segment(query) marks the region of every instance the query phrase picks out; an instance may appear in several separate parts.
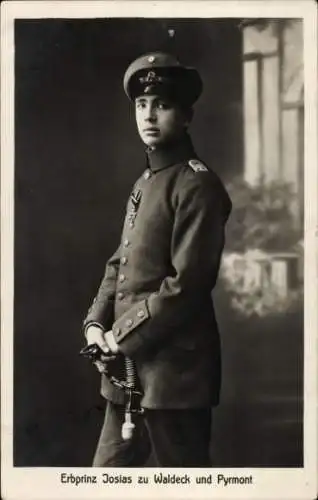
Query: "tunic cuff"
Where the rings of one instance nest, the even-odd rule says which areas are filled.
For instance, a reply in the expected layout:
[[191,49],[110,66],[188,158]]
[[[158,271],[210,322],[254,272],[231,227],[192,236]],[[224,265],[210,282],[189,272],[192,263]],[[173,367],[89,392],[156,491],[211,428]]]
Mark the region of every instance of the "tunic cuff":
[[100,323],[93,321],[90,322],[86,324],[85,323],[84,330],[84,334],[86,338],[87,331],[89,327],[94,326],[98,327],[103,330],[104,333],[105,329],[104,326]]
[[112,329],[115,339],[118,344],[123,340],[139,326],[147,320],[150,316],[147,304],[147,300],[146,299],[139,302],[132,307],[117,320],[114,323]]

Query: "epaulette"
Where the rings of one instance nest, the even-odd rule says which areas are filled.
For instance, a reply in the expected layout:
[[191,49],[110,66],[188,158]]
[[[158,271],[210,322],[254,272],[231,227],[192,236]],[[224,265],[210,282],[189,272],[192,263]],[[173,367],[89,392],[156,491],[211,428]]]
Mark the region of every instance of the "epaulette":
[[190,159],[188,163],[191,168],[192,168],[194,172],[201,172],[208,171],[208,169],[200,160],[194,159]]

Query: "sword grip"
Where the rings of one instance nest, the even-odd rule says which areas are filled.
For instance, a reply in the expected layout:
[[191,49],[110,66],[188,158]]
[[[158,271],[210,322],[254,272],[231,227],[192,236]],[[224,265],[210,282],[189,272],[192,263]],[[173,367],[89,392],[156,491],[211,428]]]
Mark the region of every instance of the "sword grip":
[[125,415],[125,420],[122,426],[122,436],[123,440],[128,440],[132,438],[135,427],[135,425],[132,421],[131,402],[132,404],[132,392],[135,387],[136,379],[136,375],[133,360],[127,357],[125,357],[126,382],[128,389],[127,391],[128,395],[128,401],[126,402]]

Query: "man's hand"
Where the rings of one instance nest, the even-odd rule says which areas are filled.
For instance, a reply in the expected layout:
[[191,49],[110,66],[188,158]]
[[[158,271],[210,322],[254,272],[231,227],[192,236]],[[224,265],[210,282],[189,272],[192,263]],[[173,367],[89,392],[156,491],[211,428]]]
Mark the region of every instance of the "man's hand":
[[110,331],[105,332],[104,337],[106,340],[107,344],[109,348],[113,354],[117,354],[119,351],[119,347],[116,341],[113,333],[112,330],[108,330]]
[[103,329],[96,325],[92,325],[87,328],[86,333],[86,337],[88,345],[96,343],[100,347],[104,354],[101,356],[101,360],[94,363],[98,370],[98,371],[103,372],[105,371],[105,364],[109,361],[114,360],[118,351],[114,351],[110,347],[105,339],[105,335],[109,333],[109,332],[104,333]]

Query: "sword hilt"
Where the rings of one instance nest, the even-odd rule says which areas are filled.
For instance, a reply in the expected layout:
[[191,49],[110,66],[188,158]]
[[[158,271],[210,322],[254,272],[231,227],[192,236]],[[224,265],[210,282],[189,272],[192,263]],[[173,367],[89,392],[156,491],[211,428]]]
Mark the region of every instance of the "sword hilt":
[[[126,397],[125,412],[125,419],[122,428],[122,436],[123,440],[128,440],[132,438],[135,427],[132,418],[132,414],[143,414],[144,410],[140,406],[140,400],[143,394],[138,390],[136,388],[136,372],[134,363],[132,359],[125,357],[125,370],[126,380],[120,380],[112,375],[109,371],[106,363],[104,373],[113,385],[124,391]],[[97,361],[101,361],[101,357],[103,353],[102,349],[96,344],[90,344],[81,349],[80,354],[90,359],[93,363]]]

